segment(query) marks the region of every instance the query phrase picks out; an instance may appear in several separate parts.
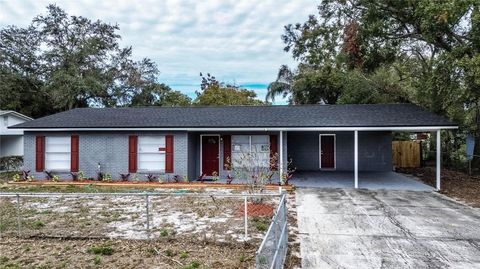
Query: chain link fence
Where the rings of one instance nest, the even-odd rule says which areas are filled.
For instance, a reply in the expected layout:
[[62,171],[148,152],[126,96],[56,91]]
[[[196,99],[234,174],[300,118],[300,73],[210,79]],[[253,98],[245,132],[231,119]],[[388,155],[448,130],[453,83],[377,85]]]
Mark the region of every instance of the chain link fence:
[[266,234],[264,237],[260,246],[256,253],[256,268],[259,269],[278,269],[283,268],[287,252],[288,242],[287,214],[286,201],[286,195],[283,194],[271,222]]
[[[203,193],[176,192],[174,193],[0,193],[0,236],[14,236],[34,238],[95,239],[111,238],[153,240],[164,238],[182,240],[190,242],[247,242],[263,246],[258,250],[257,268],[270,268],[263,265],[283,261],[287,247],[280,240],[286,240],[286,226],[285,195],[276,193],[251,195],[222,193],[211,194]],[[274,251],[275,246],[281,246],[280,250]]]

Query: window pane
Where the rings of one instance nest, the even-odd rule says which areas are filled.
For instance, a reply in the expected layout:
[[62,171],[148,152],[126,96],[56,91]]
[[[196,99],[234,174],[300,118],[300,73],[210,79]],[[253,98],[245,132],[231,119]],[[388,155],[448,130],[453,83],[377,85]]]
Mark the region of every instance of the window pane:
[[270,140],[269,136],[265,135],[252,135],[252,144],[269,144],[269,138]]
[[159,152],[159,149],[165,147],[165,137],[163,136],[146,136],[144,137],[139,137],[138,140],[138,151],[139,153],[144,152]]
[[45,137],[45,170],[70,170],[70,164],[71,156],[70,152],[71,148],[71,137],[67,136],[62,137]]
[[46,137],[46,145],[45,152],[66,152],[64,153],[70,152],[71,142],[71,138],[69,137]]
[[140,136],[138,139],[138,169],[145,171],[163,171],[165,168],[165,151],[160,151],[159,148],[165,148],[165,136]]

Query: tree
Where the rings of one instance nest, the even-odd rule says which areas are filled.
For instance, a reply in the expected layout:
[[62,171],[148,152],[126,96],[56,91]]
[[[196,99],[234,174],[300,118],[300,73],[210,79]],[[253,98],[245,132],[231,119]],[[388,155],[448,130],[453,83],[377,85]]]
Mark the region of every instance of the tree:
[[201,90],[196,92],[197,96],[193,103],[193,104],[197,105],[210,106],[220,106],[243,105],[261,105],[266,103],[258,99],[257,100],[257,95],[254,91],[240,88],[240,87],[219,82],[215,77],[208,74],[204,77],[201,72],[200,75],[202,78],[201,86]]
[[[337,0],[323,0],[318,7],[318,15],[311,15],[307,22],[287,25],[282,39],[285,44],[285,48],[299,63],[288,88],[283,93],[291,94],[292,103],[317,103],[321,100],[330,100],[325,103],[334,103],[414,102],[434,112],[447,116],[461,125],[461,132],[473,132],[476,136],[475,154],[480,155],[480,82],[479,77],[480,68],[480,2],[472,0],[458,0],[436,1],[423,0],[415,1]],[[473,165],[480,168],[480,158],[475,158]],[[445,145],[452,142],[448,134],[450,140],[444,139]],[[322,81],[325,86],[318,86]],[[461,135],[454,138],[461,139]]]
[[[22,28],[10,26],[0,30],[0,108],[15,110],[30,116],[38,117],[78,107],[97,106],[166,105],[175,105],[189,103],[189,98],[157,82],[159,71],[155,63],[146,58],[139,61],[132,60],[132,47],[122,48],[119,44],[120,38],[118,25],[105,23],[99,20],[94,21],[80,16],[70,16],[57,5],[48,5],[47,14],[36,16],[28,27]],[[178,97],[178,102],[171,98]]]

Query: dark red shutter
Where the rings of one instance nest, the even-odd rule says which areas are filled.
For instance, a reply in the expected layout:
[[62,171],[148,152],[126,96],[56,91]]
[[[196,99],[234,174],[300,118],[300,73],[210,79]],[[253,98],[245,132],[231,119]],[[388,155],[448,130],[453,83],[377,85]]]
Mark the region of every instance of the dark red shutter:
[[44,163],[45,143],[45,137],[43,136],[36,136],[36,171],[39,172],[43,172],[44,170]]
[[136,136],[129,136],[129,173],[136,173],[137,171],[137,145],[138,137]]
[[79,168],[79,136],[77,135],[72,135],[71,138],[71,172],[78,172]]
[[165,153],[166,151],[165,160],[165,173],[173,173],[174,171],[174,140],[173,135],[166,135],[165,140],[166,144]]
[[231,161],[232,163],[231,156],[231,135],[224,135],[223,138],[223,160],[224,170],[231,170]]
[[[278,150],[278,144],[277,135],[270,135],[270,166],[271,170],[277,170],[279,157],[277,154]],[[276,160],[274,160],[274,156],[276,156]]]

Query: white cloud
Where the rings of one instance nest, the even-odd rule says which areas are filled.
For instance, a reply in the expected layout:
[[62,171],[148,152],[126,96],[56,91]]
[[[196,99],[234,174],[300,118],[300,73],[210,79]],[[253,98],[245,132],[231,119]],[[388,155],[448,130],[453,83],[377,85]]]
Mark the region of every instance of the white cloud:
[[[199,83],[199,72],[209,72],[218,78],[229,82],[266,84],[275,78],[278,68],[282,64],[294,65],[291,56],[283,51],[283,44],[280,38],[285,24],[305,21],[308,15],[316,12],[316,3],[310,0],[270,0],[264,1],[252,0],[222,1],[218,0],[204,1],[185,0],[147,1],[109,1],[86,0],[82,1],[55,1],[55,3],[67,11],[71,15],[79,15],[112,23],[119,23],[123,46],[133,46],[134,57],[139,59],[145,57],[151,58],[157,63],[161,72],[161,80],[170,84],[190,84],[195,85]],[[0,27],[13,24],[23,26],[28,24],[35,15],[44,14],[50,1],[38,0],[0,0]],[[264,95],[264,91],[259,90],[259,94]]]

